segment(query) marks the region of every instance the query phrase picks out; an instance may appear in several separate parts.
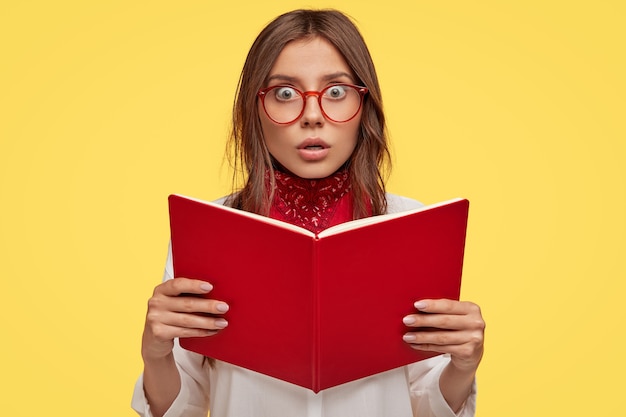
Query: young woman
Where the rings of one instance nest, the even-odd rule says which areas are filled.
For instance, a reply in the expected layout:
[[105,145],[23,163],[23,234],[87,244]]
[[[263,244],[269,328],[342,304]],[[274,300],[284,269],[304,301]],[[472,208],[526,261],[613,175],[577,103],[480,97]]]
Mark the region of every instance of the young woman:
[[[338,11],[297,10],[278,17],[262,31],[252,46],[243,69],[233,115],[232,143],[238,168],[246,174],[243,189],[222,200],[224,204],[287,221],[317,232],[332,225],[362,217],[406,210],[420,206],[416,201],[384,193],[384,170],[389,160],[380,89],[368,49],[354,24]],[[213,417],[384,416],[473,416],[475,407],[475,374],[483,353],[484,322],[478,307],[474,303],[449,300],[416,300],[414,313],[403,318],[408,330],[403,339],[415,349],[444,353],[430,359],[331,388],[318,393],[220,361],[209,359],[180,348],[176,338],[194,336],[211,337],[229,324],[221,315],[230,308],[224,301],[190,296],[211,293],[212,284],[180,277],[174,280],[170,253],[163,283],[157,286],[149,302],[142,347],[144,371],[136,386],[132,407],[143,416],[206,416],[209,411]],[[374,327],[368,335],[355,335],[355,346],[366,343],[377,334]],[[368,314],[377,314],[374,305]],[[425,326],[435,331],[421,332]],[[355,319],[368,320],[366,314]]]

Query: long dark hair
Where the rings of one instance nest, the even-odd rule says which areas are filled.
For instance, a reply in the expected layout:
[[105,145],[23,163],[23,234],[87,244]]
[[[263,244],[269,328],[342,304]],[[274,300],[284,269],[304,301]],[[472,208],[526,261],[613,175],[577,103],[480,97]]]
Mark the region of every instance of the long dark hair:
[[[385,180],[391,165],[380,88],[373,62],[368,49],[357,27],[347,16],[337,10],[295,10],[279,16],[265,27],[257,37],[248,54],[241,74],[233,109],[231,133],[229,143],[229,156],[234,169],[233,189],[242,188],[227,200],[227,205],[268,216],[272,196],[265,179],[266,170],[273,171],[272,160],[264,141],[257,102],[257,91],[266,85],[268,76],[278,56],[288,42],[311,37],[323,37],[338,49],[357,78],[356,83],[367,87],[369,91],[364,100],[359,135],[356,147],[346,164],[350,172],[353,194],[354,219],[368,216],[371,211],[375,216],[386,211]],[[270,182],[275,177],[270,174]]]

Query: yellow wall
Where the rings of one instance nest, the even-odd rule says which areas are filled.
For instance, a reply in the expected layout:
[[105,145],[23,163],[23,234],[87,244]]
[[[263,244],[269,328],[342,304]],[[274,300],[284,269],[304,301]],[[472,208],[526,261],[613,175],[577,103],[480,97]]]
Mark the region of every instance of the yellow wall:
[[396,163],[389,190],[430,203],[460,195],[472,201],[463,297],[481,303],[488,324],[486,356],[479,373],[479,417],[620,414],[626,347],[620,336],[625,324],[626,161],[624,29],[625,9],[622,1],[405,1],[269,2],[234,2],[188,1],[13,1],[0,5],[0,231],[1,283],[0,410],[6,416],[132,416],[129,406],[132,385],[141,368],[139,346],[146,300],[161,277],[168,235],[166,195],[175,192],[212,200],[228,191],[229,175],[221,163],[233,93],[248,46],[262,26],[280,12],[307,5],[342,8],[358,21],[376,61],[386,101]]

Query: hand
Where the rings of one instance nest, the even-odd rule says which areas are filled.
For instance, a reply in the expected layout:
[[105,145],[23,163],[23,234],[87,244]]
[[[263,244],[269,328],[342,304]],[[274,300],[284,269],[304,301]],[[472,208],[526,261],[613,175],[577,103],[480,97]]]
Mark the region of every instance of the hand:
[[475,372],[483,355],[484,345],[484,333],[485,325],[479,306],[470,302],[464,302],[446,299],[428,299],[419,301],[414,304],[420,313],[406,316],[403,320],[404,324],[417,330],[405,334],[403,339],[415,349],[451,354],[451,364],[461,371]]
[[144,360],[161,359],[170,354],[173,348],[173,340],[177,337],[200,337],[213,335],[228,325],[227,321],[222,317],[212,317],[207,314],[219,315],[228,311],[229,307],[225,302],[197,296],[209,293],[213,289],[212,285],[204,281],[184,278],[177,278],[163,282],[155,288],[153,295],[148,302],[148,308],[142,342],[142,356]]

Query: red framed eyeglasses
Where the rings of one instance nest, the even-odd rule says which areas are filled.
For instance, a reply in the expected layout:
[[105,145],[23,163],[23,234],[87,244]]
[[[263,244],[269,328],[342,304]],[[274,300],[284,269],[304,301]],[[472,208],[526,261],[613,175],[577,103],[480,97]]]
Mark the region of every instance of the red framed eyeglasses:
[[350,84],[333,84],[319,91],[302,91],[292,86],[284,85],[278,85],[260,89],[257,94],[261,100],[265,113],[276,124],[291,124],[303,116],[307,99],[312,96],[316,97],[322,113],[325,118],[333,122],[342,123],[352,120],[358,113],[362,106],[364,96],[368,93],[368,88]]

